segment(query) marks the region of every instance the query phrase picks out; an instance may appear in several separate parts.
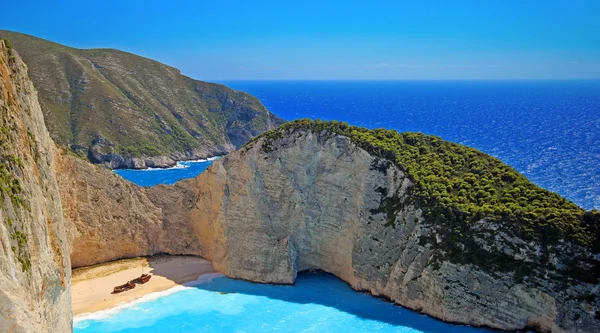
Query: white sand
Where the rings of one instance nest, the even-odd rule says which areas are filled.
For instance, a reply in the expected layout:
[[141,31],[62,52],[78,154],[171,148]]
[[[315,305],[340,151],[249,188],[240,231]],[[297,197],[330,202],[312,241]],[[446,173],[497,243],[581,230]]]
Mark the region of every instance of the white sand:
[[[190,281],[196,281],[200,275],[215,272],[210,261],[198,257],[186,256],[158,256],[154,257],[122,260],[73,270],[72,289],[72,306],[74,315],[109,309],[121,303],[130,302],[151,293],[163,291]],[[133,289],[117,294],[111,294],[115,286],[123,284],[141,275],[143,269],[144,273],[152,274],[151,280],[146,284],[138,285]]]

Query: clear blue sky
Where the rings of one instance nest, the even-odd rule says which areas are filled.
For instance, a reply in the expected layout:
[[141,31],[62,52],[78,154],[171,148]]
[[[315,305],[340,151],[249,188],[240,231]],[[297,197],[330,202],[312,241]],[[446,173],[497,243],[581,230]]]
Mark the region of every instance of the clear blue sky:
[[255,79],[481,79],[600,78],[600,0],[523,0],[353,1],[304,0],[300,1],[202,1],[127,1],[49,1],[5,0],[2,5],[0,28],[26,33],[78,48],[110,47],[149,57],[179,68],[187,75],[204,80]]

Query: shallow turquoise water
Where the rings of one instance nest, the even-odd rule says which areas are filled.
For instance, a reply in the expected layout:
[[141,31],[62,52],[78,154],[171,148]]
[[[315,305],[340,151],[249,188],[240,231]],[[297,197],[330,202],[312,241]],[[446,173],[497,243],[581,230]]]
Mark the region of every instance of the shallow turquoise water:
[[193,287],[183,289],[172,294],[126,308],[118,313],[101,318],[77,321],[74,326],[74,332],[79,333],[130,332],[180,332],[184,333],[211,332],[319,332],[338,333],[365,332],[440,333],[444,332],[457,333],[482,333],[491,331],[463,326],[451,325],[411,311],[365,294],[356,292],[343,282],[332,275],[308,273],[299,276],[295,286],[278,286],[257,284],[220,277]]

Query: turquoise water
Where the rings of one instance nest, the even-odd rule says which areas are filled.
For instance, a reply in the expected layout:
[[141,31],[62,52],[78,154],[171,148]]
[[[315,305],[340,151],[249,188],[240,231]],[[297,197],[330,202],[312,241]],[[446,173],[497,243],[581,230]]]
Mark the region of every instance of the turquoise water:
[[311,273],[299,275],[295,286],[279,286],[258,284],[218,277],[193,287],[184,288],[169,295],[134,305],[114,314],[97,319],[91,319],[75,322],[74,333],[143,332],[195,333],[202,332],[305,332],[350,333],[354,332],[451,333],[483,333],[491,331],[464,326],[451,325],[411,311],[365,294],[355,292],[346,284],[332,275]]
[[209,167],[216,158],[212,158],[207,160],[189,161],[178,162],[176,166],[172,168],[160,169],[146,169],[142,170],[124,169],[115,170],[115,172],[124,178],[132,182],[141,186],[152,186],[160,184],[173,184],[181,179],[192,178],[196,176]]

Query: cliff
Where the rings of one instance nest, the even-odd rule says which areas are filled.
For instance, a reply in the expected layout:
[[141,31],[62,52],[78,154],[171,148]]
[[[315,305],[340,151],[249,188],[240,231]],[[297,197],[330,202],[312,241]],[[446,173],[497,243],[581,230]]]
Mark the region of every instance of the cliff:
[[[200,196],[201,188],[205,187],[198,178],[180,182],[175,186],[141,187],[125,180],[110,170],[92,164],[61,149],[56,156],[55,167],[66,228],[66,239],[69,245],[72,268],[88,266],[124,258],[155,255],[159,253],[207,256],[206,247],[212,236],[201,231],[207,229],[201,226],[201,230],[195,230],[198,226],[208,223],[206,212],[195,206]],[[194,223],[199,219],[204,220],[203,224]]]
[[[153,255],[159,253],[166,253],[174,255],[183,254],[207,256],[206,247],[212,236],[202,232],[204,223],[208,223],[206,212],[195,207],[200,195],[199,191],[206,185],[200,184],[197,178],[178,183],[177,187],[163,186],[151,188],[143,188],[125,180],[110,170],[93,165],[83,159],[64,153],[57,155],[56,170],[66,227],[72,266],[74,268],[93,265],[123,258]],[[195,223],[199,218],[206,222],[201,224]],[[200,226],[200,230],[195,229]]]
[[71,270],[59,192],[54,172],[55,147],[46,129],[36,93],[27,76],[27,68],[16,53],[7,42],[0,40],[0,263],[0,332],[70,332],[72,324],[70,288]]
[[179,70],[149,59],[113,49],[75,49],[23,34],[0,30],[0,36],[9,39],[20,53],[30,70],[30,77],[39,92],[39,98],[47,126],[56,143],[79,154],[92,162],[114,168],[138,168],[174,165],[176,160],[195,159],[224,154],[237,148],[253,137],[284,122],[268,111],[259,100],[248,94],[230,89],[222,85],[198,81],[182,75]]
[[147,198],[146,189],[126,181],[109,170],[93,165],[82,159],[64,153],[57,156],[57,176],[67,228],[67,239],[71,249],[70,253],[72,267],[87,266],[127,257],[147,256],[160,252],[158,244],[162,233],[162,215],[159,209]]
[[[584,211],[529,183],[515,187],[521,180],[500,162],[468,148],[414,135],[369,131],[344,125],[295,122],[266,134],[242,149],[220,160],[195,180],[177,183],[171,191],[178,192],[189,183],[195,183],[199,189],[196,196],[182,201],[195,203],[193,211],[204,211],[204,216],[193,219],[195,229],[200,240],[206,247],[202,255],[211,258],[216,269],[232,277],[270,283],[293,283],[298,272],[307,269],[321,269],[334,274],[350,284],[354,289],[367,291],[407,307],[447,321],[507,330],[532,329],[541,332],[600,332],[598,293],[599,261],[597,231],[587,229]],[[386,147],[372,140],[362,140],[367,134],[408,144],[403,149],[409,150],[425,142],[443,155],[474,153],[468,165],[483,163],[478,178],[484,180],[487,168],[505,170],[493,176],[505,185],[494,187],[497,192],[523,187],[524,201],[533,202],[526,196],[535,194],[539,204],[547,199],[562,213],[571,212],[569,220],[589,243],[576,241],[575,232],[561,233],[562,223],[548,219],[533,222],[520,217],[521,212],[496,215],[492,210],[468,214],[468,208],[452,207],[452,212],[461,218],[438,215],[447,211],[440,208],[446,201],[427,191],[439,181],[419,172],[434,165],[413,168],[409,163],[396,163],[402,159],[400,150],[391,155],[393,145]],[[167,212],[180,211],[175,219],[179,221],[185,208],[174,204]],[[414,152],[411,161],[429,153],[424,146]],[[461,196],[451,190],[447,197],[454,199]],[[469,201],[460,201],[463,207],[469,207]],[[453,168],[465,167],[456,161]],[[502,197],[510,203],[509,193]]]
[[[446,142],[438,138],[412,133],[401,134],[383,130],[371,131],[336,123],[296,121],[264,134],[240,149],[219,160],[195,179],[183,180],[172,186],[137,187],[116,176],[69,156],[69,163],[81,164],[69,179],[85,177],[85,181],[61,184],[62,197],[72,197],[73,207],[64,199],[65,212],[72,217],[77,230],[73,237],[72,261],[76,265],[87,265],[126,256],[160,253],[199,255],[211,260],[216,269],[231,277],[266,283],[294,283],[297,273],[304,270],[319,269],[335,274],[356,289],[386,298],[396,303],[446,321],[507,330],[530,329],[539,332],[600,332],[598,213],[587,212],[555,194],[537,187],[515,171],[497,160],[470,148]],[[115,193],[107,197],[98,193]]]

